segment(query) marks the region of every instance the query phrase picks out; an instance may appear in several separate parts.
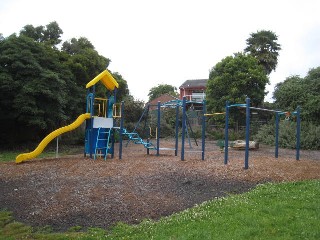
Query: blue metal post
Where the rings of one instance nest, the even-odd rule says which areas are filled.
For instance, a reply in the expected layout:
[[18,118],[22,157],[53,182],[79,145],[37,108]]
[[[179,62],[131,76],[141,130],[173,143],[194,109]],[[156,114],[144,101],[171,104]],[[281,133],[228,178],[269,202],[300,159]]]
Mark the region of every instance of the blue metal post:
[[117,88],[115,87],[113,91],[114,99],[114,103],[118,102],[117,101]]
[[245,160],[244,169],[248,169],[249,167],[249,149],[250,131],[250,98],[246,98],[246,141],[245,156]]
[[160,110],[161,106],[160,107],[160,102],[159,100],[157,105],[158,107],[158,114],[157,129],[157,156],[159,156],[160,140],[161,129],[160,128],[161,112]]
[[179,106],[177,103],[176,108],[176,115],[175,130],[175,156],[177,156],[178,152],[178,143],[179,127]]
[[123,142],[122,144],[123,138],[123,133],[124,117],[124,101],[122,101],[121,104],[120,114],[121,114],[120,122],[119,139],[119,159],[122,159],[122,152]]
[[84,157],[86,157],[87,150],[86,148],[86,143],[89,149],[90,152],[90,142],[91,130],[92,112],[91,108],[92,104],[91,105],[92,97],[92,92],[91,94],[90,89],[87,89],[86,104],[86,113],[90,113],[91,117],[90,119],[86,119],[85,136],[85,140],[87,140],[87,144],[86,142],[85,144],[84,153]]
[[299,160],[300,158],[300,135],[301,125],[300,110],[300,106],[298,106],[297,111],[297,119],[296,136],[296,160]]
[[[110,134],[112,134],[111,137],[112,135],[111,142],[111,152],[112,150],[111,154],[111,158],[114,158],[114,151],[115,141],[114,130],[113,128],[111,132],[110,130]],[[114,88],[113,92],[114,98],[114,102],[115,104],[117,100],[116,98],[117,92],[117,88]],[[106,115],[108,115],[107,112]]]
[[89,145],[90,153],[90,158],[94,157],[93,156],[93,143],[94,139],[93,132],[93,123],[94,119],[93,118],[94,112],[94,108],[95,92],[95,84],[92,88],[92,99],[90,109],[91,115],[91,119],[90,123],[91,121],[90,130],[91,128],[90,135]]
[[205,125],[206,119],[206,102],[207,101],[203,100],[203,107],[202,122],[202,160],[204,160],[205,154],[205,133],[206,123]]
[[276,121],[275,136],[275,158],[278,158],[278,154],[279,140],[279,117],[280,119],[279,113],[276,113]]
[[184,151],[185,139],[186,123],[186,98],[184,95],[183,99],[182,108],[183,106],[182,113],[182,136],[181,153],[181,160],[184,160]]
[[[147,133],[147,143],[149,146],[151,134],[150,131],[153,129],[149,129],[149,131]],[[149,103],[145,109],[145,110],[149,115],[150,105]],[[150,153],[150,150],[148,146],[147,148],[147,155],[151,154]],[[149,122],[150,128],[151,126]]]
[[229,117],[229,101],[226,101],[225,112],[225,140],[224,149],[225,153],[224,164],[228,164],[228,133]]
[[[111,129],[110,133],[109,133],[111,137],[111,158],[114,158],[114,154],[115,138],[115,133],[114,129]],[[108,153],[108,151],[107,153],[108,149],[107,147],[106,152],[106,157]]]

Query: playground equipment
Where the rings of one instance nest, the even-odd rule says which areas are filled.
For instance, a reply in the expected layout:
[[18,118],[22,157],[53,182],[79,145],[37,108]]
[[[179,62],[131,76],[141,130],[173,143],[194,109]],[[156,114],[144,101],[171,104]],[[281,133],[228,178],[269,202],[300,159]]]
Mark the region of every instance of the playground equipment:
[[[119,130],[119,159],[123,158],[122,157],[123,136],[128,136],[128,142],[132,141],[136,144],[142,144],[147,150],[148,155],[150,150],[155,150],[158,157],[161,150],[174,150],[177,157],[178,151],[179,119],[179,109],[182,108],[182,131],[181,160],[184,160],[185,152],[200,152],[203,161],[205,157],[205,127],[206,117],[209,116],[225,114],[225,139],[224,146],[228,146],[228,137],[229,109],[233,107],[246,108],[246,130],[245,161],[244,168],[248,169],[249,165],[250,111],[251,109],[271,112],[276,113],[275,148],[275,157],[278,158],[278,137],[280,116],[289,117],[289,113],[285,112],[253,107],[250,107],[250,100],[248,97],[245,104],[230,104],[227,100],[225,113],[220,113],[206,114],[206,103],[204,99],[202,103],[195,102],[202,105],[203,112],[201,121],[202,129],[202,143],[200,151],[185,151],[185,145],[186,133],[191,147],[188,126],[192,132],[191,124],[188,125],[187,104],[192,104],[192,101],[187,101],[185,96],[182,100],[174,100],[164,103],[159,102],[156,106],[157,114],[157,125],[155,133],[156,139],[156,145],[150,141],[151,133],[151,129],[146,141],[142,139],[136,130],[145,115],[149,113],[151,104],[147,105],[137,124],[132,132],[128,131],[124,126],[124,101],[120,104],[116,103],[116,95],[119,85],[109,72],[105,70],[97,76],[86,85],[87,90],[86,105],[86,113],[82,114],[71,124],[60,128],[54,131],[45,137],[33,152],[20,154],[16,158],[16,164],[34,158],[39,155],[50,142],[55,138],[66,132],[71,131],[80,126],[84,121],[86,122],[84,156],[88,154],[95,159],[99,156],[106,158],[109,153],[114,158],[114,142],[115,144],[114,132]],[[175,120],[175,144],[174,148],[160,148],[161,127],[160,129],[161,108],[175,108],[176,119]],[[296,146],[296,159],[299,160],[300,152],[300,108],[298,107],[296,111],[291,113],[297,117],[297,122],[296,135],[297,139]],[[95,86],[98,82],[102,83],[108,91],[108,98],[95,98]],[[228,147],[225,147],[225,156],[224,163],[228,164]],[[120,126],[115,126],[114,119],[120,119]]]
[[185,135],[187,127],[187,113],[186,109],[187,101],[185,96],[184,95],[182,102],[182,140],[181,155],[181,159],[182,161],[185,160],[185,152],[197,152],[201,153],[201,157],[203,161],[204,159],[205,155],[205,116],[206,112],[205,105],[205,100],[202,101],[203,108],[202,121],[202,134],[201,132],[202,138],[202,142],[201,149],[200,151],[196,151],[190,150],[192,151],[186,151],[185,148]]
[[[85,144],[84,155],[85,157],[88,153],[90,157],[95,159],[99,156],[102,157],[106,160],[108,154],[111,154],[112,158],[114,155],[114,120],[113,122],[114,114],[113,112],[116,101],[116,97],[117,89],[119,86],[117,82],[107,70],[105,70],[97,76],[86,85],[87,91],[86,113],[90,113],[92,117],[86,120],[85,137]],[[95,86],[99,81],[105,86],[108,91],[108,98],[95,98]],[[95,106],[97,106],[97,114],[95,114]]]
[[[60,128],[52,132],[44,138],[36,148],[35,150],[29,153],[25,153],[21,154],[16,157],[16,163],[20,163],[37,157],[51,141],[62,134],[73,130],[79,127],[86,120],[85,146],[85,150],[84,154],[90,154],[90,157],[96,159],[97,156],[102,156],[106,159],[107,154],[109,153],[113,154],[114,139],[113,138],[113,115],[112,111],[114,102],[116,101],[116,91],[119,86],[117,82],[107,70],[105,70],[98,75],[85,86],[88,90],[87,99],[86,113],[82,114],[71,124]],[[95,98],[95,86],[99,81],[105,86],[108,91],[113,91],[113,96],[109,95],[109,99]],[[97,105],[98,107],[98,113],[96,116],[94,110],[95,100],[100,101]]]
[[29,153],[25,153],[21,154],[16,157],[16,163],[20,163],[20,162],[34,158],[39,155],[50,142],[57,137],[62,134],[73,130],[80,126],[86,119],[90,118],[90,114],[88,113],[84,113],[86,114],[81,114],[72,124],[62,127],[52,132],[43,139],[40,143],[35,150]]
[[[127,132],[125,129],[121,132],[125,135],[128,136],[128,140],[127,144],[131,141],[135,143],[136,144],[140,144],[144,146],[147,150],[147,154],[149,154],[151,149],[156,151],[156,155],[159,156],[160,154],[160,150],[174,150],[175,152],[175,156],[177,156],[178,144],[179,119],[179,103],[174,103],[176,104],[171,103],[170,106],[176,108],[175,134],[175,139],[176,139],[174,148],[161,148],[160,145],[161,129],[160,125],[161,121],[161,109],[167,107],[166,103],[164,103],[158,102],[157,105],[153,105],[147,104],[139,120],[136,124],[134,130],[131,132]],[[150,130],[146,132],[146,140],[142,139],[137,132],[137,129],[145,116],[146,120],[150,114],[150,107],[156,107],[156,112],[157,120],[155,129],[153,134],[152,135],[152,130],[151,126],[148,126],[148,130]],[[151,138],[154,134],[155,140],[156,138],[156,143],[151,142]],[[145,121],[144,128],[147,128],[147,124]]]
[[[224,163],[227,164],[228,162],[228,137],[229,109],[233,107],[238,107],[247,109],[246,110],[246,137],[245,142],[246,140],[245,152],[244,169],[248,169],[249,167],[249,147],[250,141],[249,143],[250,135],[250,111],[251,109],[255,110],[266,111],[276,113],[276,118],[275,141],[275,157],[278,158],[278,152],[279,120],[281,115],[286,115],[286,119],[288,116],[288,112],[266,109],[254,107],[250,107],[250,98],[247,98],[245,104],[229,104],[229,101],[226,102],[226,106],[225,129],[225,156]],[[291,114],[295,115],[297,117],[296,136],[296,160],[299,160],[300,156],[300,122],[301,124],[300,115],[300,107],[298,107],[296,111]]]
[[[250,110],[265,111],[276,113],[275,143],[275,158],[278,158],[278,151],[279,145],[278,147],[279,129],[279,121],[281,116],[285,116],[286,119],[288,119],[290,114],[297,116],[296,137],[296,160],[299,160],[300,156],[300,127],[301,123],[300,114],[300,109],[298,106],[296,111],[292,113],[281,111],[267,109],[254,107],[250,107],[250,98],[247,98],[245,104],[229,104],[229,101],[226,102],[225,112],[215,113],[210,114],[206,113],[206,103],[204,99],[203,104],[202,130],[202,151],[198,151],[202,153],[202,161],[205,157],[205,129],[206,117],[210,116],[221,115],[225,115],[225,139],[224,143],[225,149],[224,153],[225,153],[224,163],[228,165],[228,150],[229,142],[228,135],[229,129],[228,131],[229,121],[229,108],[235,107],[246,108],[246,128],[245,151],[245,155],[244,168],[247,169],[249,168],[249,155],[250,143],[252,146],[252,142],[249,141],[250,137]],[[184,160],[184,131],[182,131],[182,141],[181,160]],[[183,118],[185,115],[186,107],[185,109],[186,101],[184,97],[183,102]],[[183,129],[185,126],[185,122],[183,119]]]
[[[156,155],[158,156],[160,155],[160,151],[165,150],[170,151],[174,151],[176,157],[178,154],[179,130],[179,115],[180,109],[183,105],[183,101],[176,99],[178,100],[173,100],[163,103],[159,102],[155,105],[147,104],[139,120],[136,124],[132,132],[127,131],[127,129],[120,127],[121,136],[123,135],[128,137],[127,145],[130,141],[135,144],[139,144],[143,145],[146,149],[148,154],[150,153],[150,149],[156,151]],[[175,144],[173,148],[163,147],[160,146],[161,130],[161,110],[167,108],[175,109]],[[152,132],[152,126],[146,126],[148,125],[145,121],[144,126],[144,132],[146,133],[145,140],[138,134],[138,128],[144,118],[146,120],[150,114],[150,109],[152,106],[156,114],[156,128],[155,126]],[[189,141],[190,149],[191,145],[189,131],[193,134],[192,128],[190,124],[188,124],[188,118],[186,115],[183,120],[185,124],[182,131],[185,140],[185,134],[187,134]],[[120,149],[122,149],[122,138],[120,138]],[[185,100],[185,103],[191,104],[194,102]],[[155,137],[155,142],[150,141],[152,137]],[[184,139],[183,141],[183,149],[184,147]],[[121,151],[118,155],[121,156]],[[196,138],[195,140],[197,145]]]

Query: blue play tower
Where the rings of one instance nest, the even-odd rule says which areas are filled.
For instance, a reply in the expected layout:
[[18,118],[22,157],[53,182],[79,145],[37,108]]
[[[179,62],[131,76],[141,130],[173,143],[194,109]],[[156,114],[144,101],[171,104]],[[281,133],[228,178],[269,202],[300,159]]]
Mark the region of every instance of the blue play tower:
[[[111,154],[113,158],[114,150],[114,118],[117,117],[115,109],[116,95],[119,85],[109,72],[105,70],[86,85],[87,90],[86,105],[86,112],[90,114],[90,118],[86,119],[85,138],[85,146],[84,153],[85,157],[87,154],[92,158],[102,157],[106,159],[108,154]],[[97,98],[95,95],[95,87],[98,82],[101,82],[105,86],[108,91],[107,98]]]

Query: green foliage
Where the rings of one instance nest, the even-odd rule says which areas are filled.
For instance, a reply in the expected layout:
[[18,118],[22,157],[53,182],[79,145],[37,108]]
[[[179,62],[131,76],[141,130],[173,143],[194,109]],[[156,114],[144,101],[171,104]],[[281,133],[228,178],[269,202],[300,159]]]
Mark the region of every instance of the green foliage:
[[[320,180],[314,180],[312,181],[307,181],[277,184],[271,183],[261,185],[247,193],[236,195],[229,195],[228,197],[216,199],[202,203],[184,211],[162,218],[158,221],[146,220],[139,224],[130,226],[123,223],[119,223],[107,232],[103,229],[97,228],[90,228],[85,232],[49,233],[37,232],[37,230],[18,222],[14,222],[10,212],[0,211],[0,239],[105,239],[320,239],[319,213],[320,207],[319,197],[320,191]],[[76,227],[76,230],[81,227]]]
[[159,85],[150,89],[148,94],[149,98],[149,102],[164,94],[169,94],[173,96],[178,96],[177,89],[177,88],[171,85],[167,84],[159,84]]
[[[98,54],[89,40],[85,38],[73,39],[62,44],[62,50],[58,50],[57,46],[61,41],[62,31],[56,22],[52,22],[48,25],[35,27],[27,24],[20,32],[19,36],[14,34],[6,38],[1,37],[0,46],[0,108],[2,112],[0,116],[0,144],[10,146],[27,142],[37,142],[50,132],[73,121],[85,111],[86,101],[86,92],[85,85],[109,65],[110,60]],[[120,85],[119,100],[124,99],[129,92],[126,82],[118,72],[114,74]],[[97,97],[106,97],[106,90],[101,84],[96,87]]]
[[302,78],[298,76],[293,76],[289,77],[283,82],[277,84],[274,91],[273,96],[275,103],[276,107],[285,111],[294,111],[297,109],[297,105],[301,107],[301,119],[304,121],[309,121],[319,125],[320,123],[319,113],[320,111],[320,67],[318,67],[310,70],[305,78]]
[[13,236],[15,240],[16,239],[31,239],[32,233],[32,227],[31,227],[19,222],[18,222],[13,221],[8,224],[5,225],[1,230],[0,235],[9,237]]
[[79,39],[73,38],[69,41],[65,41],[62,45],[62,51],[64,51],[70,55],[73,55],[81,53],[84,49],[93,49],[94,51],[94,47],[93,45],[88,39],[84,37],[80,37]]
[[163,108],[165,109],[161,110],[161,136],[164,137],[175,137],[176,116],[176,109],[174,108]]
[[244,51],[248,53],[257,59],[260,65],[264,67],[265,71],[268,75],[273,71],[271,70],[275,70],[278,62],[279,51],[281,50],[280,44],[277,43],[278,38],[275,33],[271,31],[261,30],[263,31],[258,31],[255,33],[251,33],[249,38],[246,40],[247,44],[247,46]]
[[225,58],[211,69],[207,86],[206,95],[208,106],[208,112],[219,112],[224,111],[225,103],[227,100],[233,103],[245,103],[246,96],[250,98],[253,105],[256,106],[260,105],[263,101],[265,94],[265,88],[269,80],[264,71],[255,58],[249,55],[245,55],[240,53]]
[[[314,150],[320,150],[320,142],[319,138],[320,134],[320,127],[312,123],[306,122],[301,122],[301,128],[300,145],[301,149]],[[295,149],[296,147],[296,124],[295,122],[283,120],[279,124],[279,147]],[[269,145],[275,145],[275,123],[271,123],[262,126],[254,137],[256,141]]]
[[72,226],[74,227],[70,227],[68,230],[68,232],[78,232],[84,229],[80,226]]
[[[73,38],[69,41],[64,42],[62,46],[62,51],[67,57],[67,63],[68,67],[71,71],[74,77],[74,82],[72,86],[74,93],[70,96],[74,97],[76,95],[78,100],[77,104],[73,106],[70,106],[75,113],[74,118],[80,114],[84,112],[86,91],[85,90],[85,85],[97,75],[109,66],[111,60],[103,56],[99,55],[90,41],[84,37],[78,38],[80,39]],[[101,84],[96,84],[96,97],[106,98],[106,91],[105,87]]]
[[216,140],[223,139],[224,139],[225,134],[223,129],[207,128],[207,132],[206,130],[207,135],[209,138],[210,139]]
[[21,153],[17,151],[0,151],[0,162],[7,162],[14,161],[17,155]]
[[4,211],[0,211],[0,228],[2,228],[6,225],[12,222],[15,219],[12,216],[11,212]]
[[32,25],[27,25],[20,31],[20,35],[28,37],[33,39],[33,41],[46,43],[52,46],[54,46],[58,45],[61,41],[61,36],[63,33],[62,28],[61,30],[58,24],[58,23],[54,21],[45,26],[46,27],[42,26],[35,27]]
[[[60,63],[60,53],[49,46],[45,44],[35,42],[29,37],[12,35],[0,43],[0,52],[2,52],[0,59],[0,83],[1,101],[0,105],[3,113],[0,117],[0,122],[3,129],[2,133],[7,137],[1,136],[1,139],[11,143],[19,133],[24,132],[24,137],[30,138],[33,136],[42,135],[42,131],[54,129],[58,123],[68,120],[68,116],[66,113],[67,101],[66,103],[67,91],[67,85],[71,73],[66,66]],[[14,138],[10,140],[10,136]]]
[[109,236],[110,239],[120,239],[124,238],[129,239],[279,239],[317,239],[319,236],[319,227],[318,223],[319,219],[319,201],[316,197],[319,191],[319,181],[278,184],[267,184],[259,186],[250,192],[245,194],[230,196],[226,198],[222,198],[207,202],[173,215],[169,217],[161,219],[157,222],[147,220],[136,226],[130,226],[123,224],[117,225]]
[[137,123],[141,116],[144,110],[144,102],[139,100],[135,100],[132,96],[128,96],[122,100],[124,100],[124,107],[125,117],[124,115],[125,123],[126,128],[128,123]]
[[[224,129],[218,128],[217,129],[213,128],[214,129],[209,129],[207,132],[209,138],[215,140],[219,140],[223,139],[223,142],[225,138],[225,134]],[[228,136],[229,141],[233,141],[238,140],[245,139],[245,131],[243,130],[239,131],[239,130],[237,131],[233,129],[229,129]]]
[[76,79],[78,83],[85,84],[94,77],[109,66],[111,60],[105,57],[98,54],[94,47],[91,43],[87,38],[82,37],[78,39],[73,38],[69,41],[64,42],[61,50],[66,53],[70,56],[69,64],[71,64],[71,70],[73,68]]
[[[160,115],[160,134],[158,127],[158,109],[149,109],[149,111],[143,107],[143,102],[135,102],[139,105],[131,104],[129,107],[126,101],[125,109],[131,109],[131,112],[126,112],[125,120],[125,127],[130,130],[136,129],[136,130],[142,138],[146,138],[150,137],[151,139],[155,139],[156,135],[162,138],[169,137],[175,137],[175,130],[176,110],[169,108],[161,108]],[[130,117],[130,122],[127,121],[127,117],[128,113]],[[137,125],[138,121],[141,117],[140,123]],[[132,109],[136,109],[138,111],[132,111]],[[131,114],[136,113],[133,115]],[[140,115],[137,114],[140,113]]]
[[124,80],[121,74],[117,72],[115,72],[111,74],[113,75],[113,76],[118,83],[119,85],[119,87],[117,91],[117,102],[120,102],[126,99],[126,97],[130,95],[130,93],[127,82],[125,79]]
[[320,137],[319,139],[320,133],[320,126],[315,124],[306,122],[305,124],[303,121],[301,128],[301,148],[304,149],[320,150]]

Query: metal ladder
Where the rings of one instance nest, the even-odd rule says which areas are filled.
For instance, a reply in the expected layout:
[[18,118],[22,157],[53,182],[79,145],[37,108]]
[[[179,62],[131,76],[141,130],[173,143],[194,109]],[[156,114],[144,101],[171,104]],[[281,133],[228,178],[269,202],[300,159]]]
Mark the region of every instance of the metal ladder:
[[156,148],[151,142],[147,142],[142,139],[139,135],[138,133],[134,132],[128,132],[124,127],[123,130],[122,134],[124,135],[127,135],[129,139],[128,140],[128,141],[132,140],[135,144],[141,144],[146,148],[153,150],[156,150]]
[[[104,156],[104,160],[106,160],[108,152],[109,152],[109,144],[111,132],[111,128],[104,130],[103,128],[99,128],[98,131],[97,136],[95,149],[94,160],[96,160],[97,156]],[[100,154],[99,152],[100,149]]]

